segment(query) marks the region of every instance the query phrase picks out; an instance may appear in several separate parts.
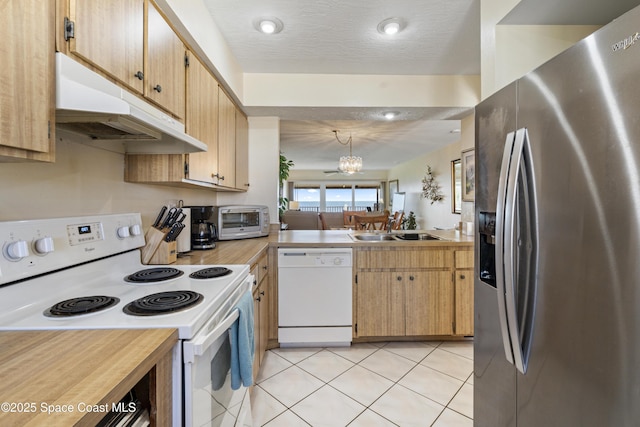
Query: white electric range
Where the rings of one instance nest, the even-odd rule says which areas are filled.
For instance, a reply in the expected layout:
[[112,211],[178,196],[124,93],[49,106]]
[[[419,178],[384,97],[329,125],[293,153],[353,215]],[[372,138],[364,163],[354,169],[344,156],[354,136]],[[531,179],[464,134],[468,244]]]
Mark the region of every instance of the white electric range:
[[37,330],[151,328],[176,328],[179,332],[179,342],[173,350],[173,425],[221,425],[248,424],[246,417],[250,417],[250,406],[246,389],[231,391],[228,366],[211,363],[223,351],[228,351],[228,330],[238,317],[238,311],[234,309],[240,299],[250,293],[253,281],[247,265],[202,265],[154,266],[141,264],[140,248],[145,244],[139,213],[21,221],[0,222],[0,243],[2,247],[0,258],[0,330]]

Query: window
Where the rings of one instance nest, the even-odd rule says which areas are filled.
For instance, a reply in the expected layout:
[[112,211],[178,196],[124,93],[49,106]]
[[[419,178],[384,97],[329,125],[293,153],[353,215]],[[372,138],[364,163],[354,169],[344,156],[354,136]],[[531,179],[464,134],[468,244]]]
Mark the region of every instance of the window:
[[293,200],[299,202],[299,209],[303,211],[320,211],[320,204],[321,200],[320,197],[321,195],[320,186],[299,186],[295,185],[293,195]]
[[299,202],[299,209],[307,211],[317,211],[340,212],[343,210],[383,210],[381,189],[378,183],[366,184],[354,184],[350,183],[340,184],[335,183],[309,184],[295,182],[293,192],[293,200]]

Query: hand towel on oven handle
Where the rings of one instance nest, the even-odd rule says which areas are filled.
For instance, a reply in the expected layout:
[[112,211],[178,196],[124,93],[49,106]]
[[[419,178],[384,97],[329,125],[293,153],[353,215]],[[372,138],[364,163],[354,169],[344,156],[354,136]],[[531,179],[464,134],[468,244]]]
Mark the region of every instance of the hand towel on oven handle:
[[233,390],[237,390],[241,385],[248,387],[253,384],[253,376],[254,340],[254,327],[253,298],[250,289],[240,299],[235,307],[239,312],[239,316],[236,322],[232,324],[230,333],[231,355],[231,386]]

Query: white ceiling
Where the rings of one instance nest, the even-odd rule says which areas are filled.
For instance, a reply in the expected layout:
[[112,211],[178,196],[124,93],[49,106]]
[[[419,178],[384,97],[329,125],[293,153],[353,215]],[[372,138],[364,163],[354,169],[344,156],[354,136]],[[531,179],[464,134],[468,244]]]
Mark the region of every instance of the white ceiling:
[[[402,75],[464,75],[480,73],[480,0],[315,0],[311,1],[287,0],[203,0],[244,72],[253,73],[387,74]],[[295,169],[334,169],[339,156],[349,150],[337,143],[331,130],[339,128],[344,136],[353,135],[354,154],[363,156],[365,169],[386,169],[455,141],[460,137],[450,130],[459,128],[459,119],[471,113],[471,108],[393,108],[403,113],[399,121],[370,121],[374,113],[379,114],[383,109],[359,108],[331,108],[249,107],[244,110],[250,115],[277,116],[281,118],[281,150],[296,163]],[[605,24],[636,5],[640,0],[524,0],[503,20],[503,24]],[[278,17],[285,25],[281,33],[267,37],[254,29],[255,21],[262,17]],[[405,20],[406,28],[392,39],[377,33],[377,25],[388,17],[399,17]]]

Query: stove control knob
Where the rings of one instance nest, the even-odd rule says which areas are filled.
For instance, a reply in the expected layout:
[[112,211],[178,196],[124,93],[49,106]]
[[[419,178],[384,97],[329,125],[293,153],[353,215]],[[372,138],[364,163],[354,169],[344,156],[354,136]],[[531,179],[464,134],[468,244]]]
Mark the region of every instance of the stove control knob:
[[4,253],[6,258],[12,261],[17,261],[29,255],[28,246],[27,242],[23,240],[15,241],[16,242],[9,243],[5,246]]
[[46,254],[54,251],[54,242],[52,237],[47,236],[36,240],[34,245],[36,253],[41,254]]
[[129,226],[124,226],[123,227],[119,227],[117,230],[117,234],[118,238],[123,239],[130,236]]
[[141,227],[139,224],[135,224],[131,226],[130,225],[129,230],[131,235],[134,236],[139,236],[142,232]]

